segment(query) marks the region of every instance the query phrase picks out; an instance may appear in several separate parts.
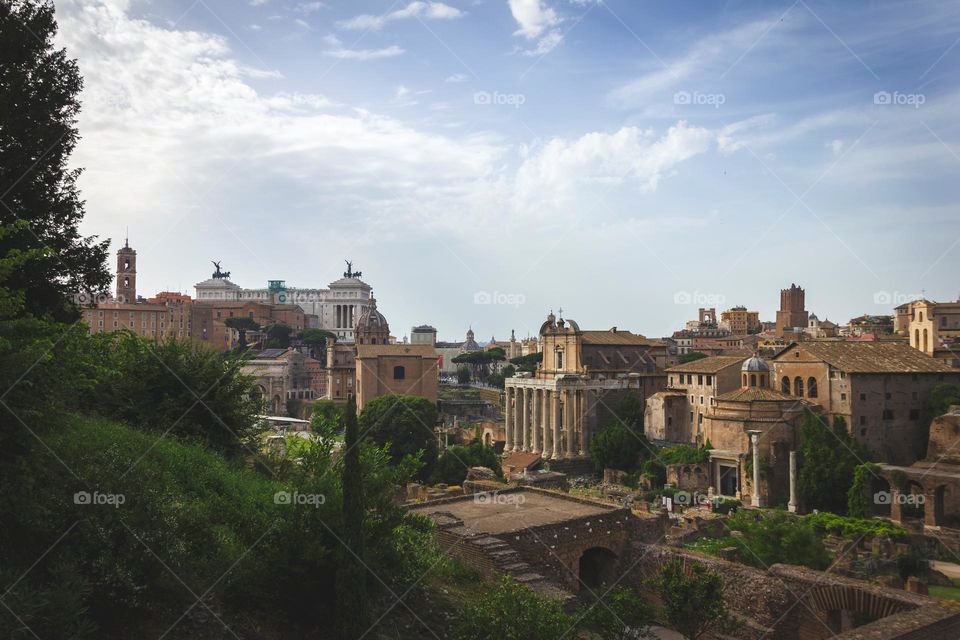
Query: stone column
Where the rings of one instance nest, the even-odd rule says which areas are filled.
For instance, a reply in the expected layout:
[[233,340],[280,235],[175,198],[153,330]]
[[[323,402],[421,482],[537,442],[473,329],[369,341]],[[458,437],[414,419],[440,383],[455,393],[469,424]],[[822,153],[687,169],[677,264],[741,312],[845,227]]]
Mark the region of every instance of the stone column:
[[551,441],[552,439],[552,459],[558,459],[562,457],[561,442],[561,431],[560,416],[561,412],[560,405],[560,393],[558,389],[552,390],[552,416],[551,420],[552,432]]
[[532,414],[532,444],[531,453],[540,453],[541,449],[541,441],[540,434],[542,418],[542,390],[535,388],[532,392],[533,399]]
[[505,427],[505,439],[504,452],[508,452],[512,451],[513,443],[513,433],[512,435],[513,426],[511,423],[511,403],[513,392],[513,388],[508,386],[505,389],[504,421]]
[[575,457],[576,453],[575,447],[574,428],[575,411],[574,390],[567,390],[565,393],[564,416],[565,429],[566,433],[566,457],[571,458]]
[[902,501],[900,489],[893,487],[891,484],[890,497],[890,519],[895,523],[902,524]]
[[521,414],[520,429],[521,427],[521,435],[520,439],[521,445],[521,450],[526,452],[529,451],[529,418],[531,390],[527,388],[524,388],[521,393],[523,400],[523,408]]
[[760,496],[760,465],[759,442],[760,436],[759,432],[752,431],[750,434],[750,440],[752,445],[753,473],[751,492],[751,504],[754,508],[762,506]]
[[789,451],[789,485],[790,495],[788,505],[788,511],[793,513],[797,512],[796,487],[797,472],[796,463],[796,451]]
[[543,425],[542,444],[542,457],[549,460],[552,456],[552,420],[551,416],[552,402],[552,391],[545,389],[543,391],[543,408],[541,421]]

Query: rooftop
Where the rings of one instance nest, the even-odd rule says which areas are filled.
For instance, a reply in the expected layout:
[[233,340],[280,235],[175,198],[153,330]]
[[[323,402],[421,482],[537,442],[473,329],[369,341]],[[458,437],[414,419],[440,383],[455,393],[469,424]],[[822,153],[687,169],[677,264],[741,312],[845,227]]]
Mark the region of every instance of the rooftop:
[[902,342],[860,341],[818,342],[810,341],[799,344],[792,344],[775,358],[777,363],[786,361],[786,353],[799,348],[804,349],[813,356],[840,370],[850,373],[879,373],[960,372],[952,367],[945,361],[932,358]]
[[582,344],[601,345],[628,345],[649,346],[657,343],[642,335],[631,333],[633,332],[612,328],[614,329],[603,331],[582,331]]
[[716,373],[728,367],[735,366],[741,366],[745,358],[738,356],[713,356],[674,366],[665,370],[669,372],[709,373],[711,374]]
[[429,345],[395,344],[378,345],[373,344],[369,345],[357,345],[357,358],[384,356],[415,356],[435,358],[437,355],[433,346]]
[[781,401],[802,402],[804,399],[787,394],[775,389],[763,387],[743,387],[716,397],[716,401],[736,401],[743,402],[766,401]]
[[[411,508],[410,510],[429,517],[434,513],[452,516],[463,521],[464,526],[476,531],[496,535],[544,525],[556,524],[575,518],[600,516],[619,510],[615,507],[557,495],[552,495],[548,492],[524,490],[520,491],[502,492],[498,494],[501,499],[484,499],[483,494],[466,496],[453,500]],[[508,501],[507,496],[516,498]]]

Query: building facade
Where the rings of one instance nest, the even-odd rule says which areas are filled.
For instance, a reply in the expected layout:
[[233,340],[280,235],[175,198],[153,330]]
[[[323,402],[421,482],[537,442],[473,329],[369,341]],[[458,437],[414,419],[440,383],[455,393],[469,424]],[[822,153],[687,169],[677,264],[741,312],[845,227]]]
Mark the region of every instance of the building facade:
[[733,334],[748,334],[759,333],[762,327],[759,317],[759,312],[755,311],[749,311],[743,306],[736,306],[721,313],[720,327],[729,331]]
[[790,345],[772,360],[774,387],[782,392],[821,406],[832,424],[834,416],[843,418],[851,435],[869,451],[872,459],[886,460],[894,464],[911,464],[925,455],[927,425],[920,422],[924,399],[935,385],[945,383],[960,383],[960,371],[903,343],[876,341],[810,341]]
[[568,460],[588,457],[590,440],[597,431],[615,420],[614,409],[620,396],[630,391],[638,393],[642,400],[665,388],[666,376],[663,371],[667,360],[666,346],[662,342],[613,327],[606,331],[582,331],[574,320],[557,319],[552,312],[541,326],[539,333],[544,358],[533,375],[523,374],[507,379],[505,385],[505,452],[529,452],[550,460]]
[[782,338],[803,333],[804,328],[808,326],[808,313],[805,307],[805,290],[792,283],[790,288],[781,290],[780,295],[780,307],[776,314],[776,336]]

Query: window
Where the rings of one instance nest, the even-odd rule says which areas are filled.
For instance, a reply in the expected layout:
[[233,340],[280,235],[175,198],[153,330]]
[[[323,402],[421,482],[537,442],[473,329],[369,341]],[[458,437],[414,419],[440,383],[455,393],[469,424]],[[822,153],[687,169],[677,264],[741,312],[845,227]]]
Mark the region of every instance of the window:
[[790,394],[790,381],[788,377],[784,375],[781,382],[781,391],[785,393]]
[[889,399],[888,400],[892,398],[892,394],[890,392],[886,392],[885,395],[885,399]]
[[698,414],[698,424],[702,424],[703,420],[703,414]]
[[886,420],[890,420],[894,419],[894,414],[893,410],[887,409],[886,408],[883,412],[883,419]]
[[910,420],[918,420],[919,418],[919,410],[915,409],[911,409],[909,413],[909,416]]
[[796,396],[803,397],[803,379],[797,376],[794,381],[794,392]]
[[860,433],[861,436],[866,436],[866,432],[867,432],[866,428],[861,428]]
[[704,381],[702,373],[698,375],[698,380],[697,384],[699,385],[703,385]]
[[860,393],[860,399],[861,401],[865,401],[866,399],[866,394],[864,393]]
[[563,369],[563,351],[559,350],[555,352],[556,366],[557,369]]
[[706,383],[708,386],[712,385],[712,376],[708,375],[707,377],[706,375]]
[[807,393],[808,397],[813,398],[818,397],[818,391],[816,378],[810,377],[807,382]]
[[756,374],[751,374],[750,377],[750,385],[751,387],[755,387],[757,382]]
[[840,396],[841,401],[846,401],[847,398],[847,394],[845,393],[841,393]]
[[866,417],[861,415],[860,417],[859,415],[859,424],[861,425],[865,425],[866,423]]
[[405,379],[405,366],[395,366],[393,369],[393,378],[396,380],[401,380]]
[[913,400],[917,400],[918,398],[918,392],[914,391],[913,393],[912,391],[912,398]]
[[667,418],[667,426],[672,426],[672,418],[673,417],[669,416]]
[[704,396],[701,395],[699,399],[700,400],[700,404],[703,405],[704,403]]

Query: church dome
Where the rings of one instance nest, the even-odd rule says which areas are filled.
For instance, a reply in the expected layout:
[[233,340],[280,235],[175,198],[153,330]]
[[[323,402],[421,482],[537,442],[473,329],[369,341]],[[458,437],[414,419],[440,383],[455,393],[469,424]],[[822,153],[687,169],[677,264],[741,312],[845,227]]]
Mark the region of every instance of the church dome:
[[389,332],[389,326],[385,317],[377,309],[375,298],[371,296],[369,304],[361,314],[356,324],[355,330],[362,331]]
[[741,367],[741,371],[746,372],[768,372],[770,369],[768,363],[763,359],[756,355],[746,360]]

